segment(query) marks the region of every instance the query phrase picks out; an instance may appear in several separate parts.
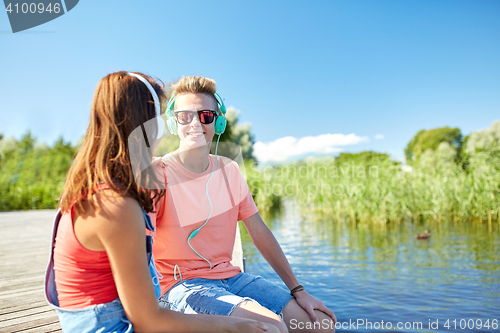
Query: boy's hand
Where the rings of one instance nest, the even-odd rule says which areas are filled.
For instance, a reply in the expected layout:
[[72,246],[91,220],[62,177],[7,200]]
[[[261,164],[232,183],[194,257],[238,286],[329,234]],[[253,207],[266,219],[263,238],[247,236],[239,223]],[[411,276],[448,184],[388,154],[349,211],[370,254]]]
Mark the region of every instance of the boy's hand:
[[326,307],[323,302],[322,302],[311,295],[304,290],[293,293],[298,304],[308,313],[310,317],[313,322],[317,322],[318,320],[317,316],[313,310],[318,310],[323,312],[332,318],[332,319],[336,325],[337,319],[333,311]]

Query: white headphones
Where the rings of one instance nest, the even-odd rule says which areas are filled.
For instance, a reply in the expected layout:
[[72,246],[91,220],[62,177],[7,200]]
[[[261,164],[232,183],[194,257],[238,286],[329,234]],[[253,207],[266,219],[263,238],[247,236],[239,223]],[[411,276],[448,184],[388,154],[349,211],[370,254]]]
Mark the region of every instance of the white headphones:
[[128,72],[128,74],[137,78],[144,83],[149,90],[153,98],[154,103],[155,107],[157,123],[157,131],[156,140],[160,139],[165,133],[165,123],[162,117],[161,116],[161,107],[158,95],[157,94],[150,82],[143,77],[135,73]]

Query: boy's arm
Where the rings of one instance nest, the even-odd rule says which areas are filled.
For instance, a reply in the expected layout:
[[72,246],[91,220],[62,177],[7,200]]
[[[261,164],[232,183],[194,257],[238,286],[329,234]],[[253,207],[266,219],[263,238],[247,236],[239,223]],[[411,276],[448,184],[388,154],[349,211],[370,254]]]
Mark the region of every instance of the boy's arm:
[[[258,212],[246,219],[242,220],[254,244],[261,254],[280,277],[290,290],[300,285],[291,267],[274,235],[263,221]],[[293,293],[297,302],[309,315],[314,322],[318,320],[316,315],[314,309],[320,310],[330,316],[336,323],[336,318],[332,310],[329,309],[321,302],[304,290]]]
[[271,231],[263,221],[259,213],[258,212],[246,219],[242,220],[251,237],[254,244],[261,254],[280,277],[290,290],[299,285],[299,283],[294,273],[279,244]]

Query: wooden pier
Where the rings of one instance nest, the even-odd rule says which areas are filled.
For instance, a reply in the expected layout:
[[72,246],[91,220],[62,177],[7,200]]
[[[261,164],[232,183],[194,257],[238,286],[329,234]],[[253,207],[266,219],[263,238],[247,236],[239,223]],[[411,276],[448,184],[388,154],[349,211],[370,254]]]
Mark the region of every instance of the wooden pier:
[[[43,284],[46,266],[49,259],[53,218],[55,214],[55,210],[36,210],[32,211],[12,212],[0,212],[0,332],[10,333],[19,332],[41,332],[45,333],[54,332],[62,332],[56,312],[46,303]],[[239,229],[238,231],[233,256],[233,264],[243,268],[242,250]]]
[[46,266],[49,258],[53,217],[54,219],[55,210],[36,210],[34,211],[12,212],[0,212],[0,332],[62,332],[56,312],[46,303],[43,284]]

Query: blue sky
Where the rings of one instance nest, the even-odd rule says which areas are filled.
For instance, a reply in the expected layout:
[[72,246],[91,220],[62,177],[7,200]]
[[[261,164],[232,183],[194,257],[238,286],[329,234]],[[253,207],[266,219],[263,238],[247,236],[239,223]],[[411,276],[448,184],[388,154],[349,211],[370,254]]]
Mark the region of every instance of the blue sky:
[[215,79],[225,102],[241,111],[241,122],[251,122],[253,132],[262,149],[281,149],[279,145],[286,141],[293,150],[301,142],[304,152],[326,138],[334,140],[326,144],[325,152],[374,150],[389,153],[394,159],[403,159],[404,147],[418,130],[444,126],[459,127],[464,135],[489,126],[500,117],[500,1],[420,1],[216,1],[166,1],[82,0],[72,11],[50,22],[23,32],[12,34],[6,13],[0,15],[0,133],[18,138],[29,129],[42,142],[51,144],[60,136],[75,143],[83,134],[88,124],[90,105],[96,84],[104,75],[117,70],[141,71],[169,83],[185,75],[201,75]]

